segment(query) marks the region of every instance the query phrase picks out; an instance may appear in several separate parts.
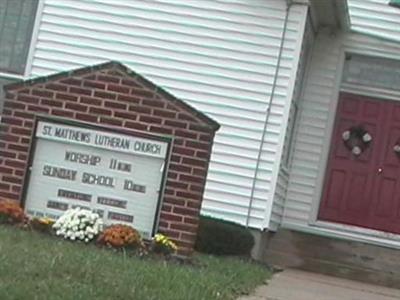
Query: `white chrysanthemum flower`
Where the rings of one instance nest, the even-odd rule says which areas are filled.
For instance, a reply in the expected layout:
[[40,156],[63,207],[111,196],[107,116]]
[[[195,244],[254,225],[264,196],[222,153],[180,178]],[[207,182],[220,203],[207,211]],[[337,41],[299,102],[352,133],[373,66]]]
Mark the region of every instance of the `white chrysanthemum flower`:
[[350,138],[351,134],[349,130],[347,130],[343,132],[342,137],[344,141],[348,141]]
[[361,154],[362,151],[360,147],[358,146],[356,146],[352,148],[352,153],[357,156]]
[[102,221],[99,216],[99,215],[87,210],[82,210],[79,208],[75,208],[67,211],[56,221],[53,227],[56,231],[57,235],[62,236],[67,239],[74,240],[82,240],[88,241],[94,238],[100,231],[102,227]]
[[362,138],[364,142],[368,143],[369,142],[372,140],[372,136],[368,133],[365,133]]

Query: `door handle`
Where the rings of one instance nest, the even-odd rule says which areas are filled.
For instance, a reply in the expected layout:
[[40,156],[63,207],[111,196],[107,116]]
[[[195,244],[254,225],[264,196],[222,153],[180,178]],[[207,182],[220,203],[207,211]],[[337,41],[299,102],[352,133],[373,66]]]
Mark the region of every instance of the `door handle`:
[[382,168],[378,168],[378,174],[380,174],[384,171],[383,170]]

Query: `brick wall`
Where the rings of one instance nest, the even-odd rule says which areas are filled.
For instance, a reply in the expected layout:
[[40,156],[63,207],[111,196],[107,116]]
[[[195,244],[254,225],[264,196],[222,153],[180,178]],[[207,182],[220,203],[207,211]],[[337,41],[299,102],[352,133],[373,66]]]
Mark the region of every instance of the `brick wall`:
[[144,131],[159,134],[174,135],[174,140],[161,212],[159,231],[166,234],[177,241],[181,249],[181,254],[191,254],[197,230],[199,215],[214,134],[218,128],[218,124],[143,78],[117,63],[109,63],[67,73],[63,73],[12,85],[7,88],[1,125],[2,134],[0,141],[0,199],[11,199],[21,201],[24,177],[28,162],[29,151],[36,116],[43,115],[69,118],[79,121],[120,129],[125,131]]

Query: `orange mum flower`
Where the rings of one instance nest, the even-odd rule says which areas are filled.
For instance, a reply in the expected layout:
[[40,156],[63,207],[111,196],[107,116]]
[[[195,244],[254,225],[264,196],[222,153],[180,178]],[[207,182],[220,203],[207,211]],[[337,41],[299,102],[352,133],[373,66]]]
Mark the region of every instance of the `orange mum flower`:
[[136,230],[130,226],[121,224],[115,224],[105,229],[99,238],[98,242],[105,245],[116,248],[129,247],[138,247],[141,243],[141,239],[140,235],[137,230]]
[[20,207],[18,202],[14,201],[7,200],[5,201],[1,201],[0,204],[0,216],[3,222],[15,224],[16,223],[21,223],[26,222],[27,218],[24,212],[21,207]]

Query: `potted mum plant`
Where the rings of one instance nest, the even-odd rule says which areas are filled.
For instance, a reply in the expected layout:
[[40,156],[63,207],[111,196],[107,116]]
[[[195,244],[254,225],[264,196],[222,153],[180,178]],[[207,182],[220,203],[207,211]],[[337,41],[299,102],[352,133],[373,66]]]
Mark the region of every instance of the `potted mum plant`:
[[0,223],[3,224],[25,224],[28,220],[23,210],[17,202],[15,201],[5,200],[7,201],[0,201]]
[[56,235],[73,241],[78,240],[88,242],[94,239],[101,231],[103,227],[103,222],[97,213],[92,212],[88,210],[80,209],[79,207],[77,208],[67,210],[54,224],[52,228],[56,231]]
[[153,238],[151,243],[150,248],[154,253],[159,254],[166,256],[169,256],[176,253],[178,249],[177,245],[169,238],[166,236],[162,234],[158,233]]
[[99,244],[112,248],[121,249],[135,249],[142,246],[142,241],[139,233],[137,230],[130,226],[122,224],[115,224],[106,228],[101,234],[97,240]]

